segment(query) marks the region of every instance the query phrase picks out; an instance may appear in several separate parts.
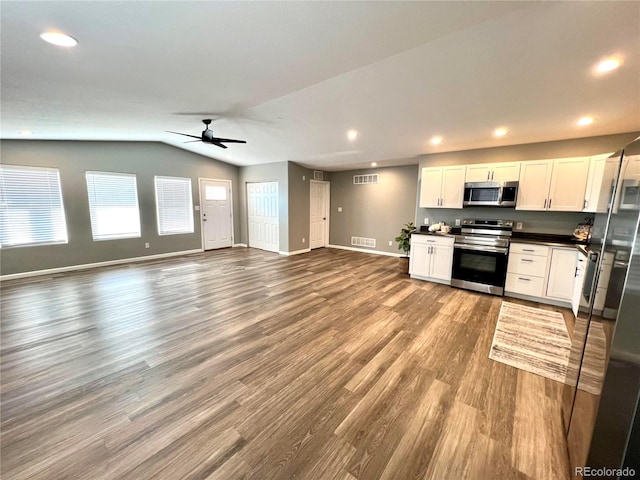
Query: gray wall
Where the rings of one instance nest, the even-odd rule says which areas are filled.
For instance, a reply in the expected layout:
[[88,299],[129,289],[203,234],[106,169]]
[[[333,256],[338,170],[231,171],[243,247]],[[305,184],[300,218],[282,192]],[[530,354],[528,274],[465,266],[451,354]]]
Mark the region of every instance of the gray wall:
[[[69,244],[2,248],[0,271],[2,275],[160,254],[202,248],[200,223],[194,211],[194,234],[159,236],[157,230],[154,179],[155,175],[191,177],[194,206],[199,204],[198,177],[232,180],[234,212],[234,235],[236,243],[240,233],[240,217],[238,209],[238,168],[218,161],[160,143],[148,142],[34,141],[2,140],[1,145],[3,164],[49,167],[59,168],[68,232]],[[136,174],[141,223],[142,238],[110,240],[94,242],[92,238],[85,175],[86,170],[132,173]],[[151,245],[149,249],[144,248],[145,241]]]
[[284,252],[289,251],[289,232],[288,207],[289,203],[288,188],[288,165],[285,161],[281,162],[242,167],[239,170],[239,208],[241,221],[240,228],[240,243],[248,244],[248,229],[247,196],[246,184],[253,182],[278,182],[279,212],[279,250]]
[[[330,243],[334,245],[351,246],[351,236],[376,238],[376,250],[394,253],[400,253],[394,240],[399,234],[402,226],[414,219],[417,194],[418,167],[414,165],[396,167],[378,168],[354,171],[332,172],[331,181]],[[379,173],[379,183],[368,185],[353,185],[353,174]],[[338,207],[342,207],[343,211],[338,213]],[[392,246],[387,245],[392,240]]]
[[310,220],[310,180],[313,175],[313,171],[298,165],[292,162],[288,162],[289,205],[288,219],[289,221],[289,251],[297,251],[309,248]]
[[[419,162],[419,168],[435,166],[464,165],[479,163],[489,163],[583,156],[588,156],[615,152],[638,136],[638,132],[584,138],[540,143],[431,154],[422,156]],[[588,214],[577,212],[541,212],[521,211],[513,209],[475,208],[457,209],[419,208],[416,202],[416,225],[424,224],[424,219],[428,218],[430,223],[444,221],[451,225],[455,225],[455,219],[470,218],[497,219],[510,219],[523,223],[523,231],[542,233],[571,234],[576,224],[582,221]]]

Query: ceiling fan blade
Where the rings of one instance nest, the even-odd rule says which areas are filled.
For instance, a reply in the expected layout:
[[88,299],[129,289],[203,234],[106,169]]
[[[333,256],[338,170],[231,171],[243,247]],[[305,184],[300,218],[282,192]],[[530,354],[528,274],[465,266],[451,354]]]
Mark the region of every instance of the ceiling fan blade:
[[214,137],[213,136],[212,141],[220,142],[233,143],[247,143],[247,142],[243,140],[230,139]]
[[221,148],[225,149],[229,148],[228,147],[221,143],[214,141],[211,142],[211,143]]
[[199,136],[192,135],[183,133],[170,131],[165,131],[168,133],[178,134],[181,135],[190,137],[200,139],[201,141],[201,137]]

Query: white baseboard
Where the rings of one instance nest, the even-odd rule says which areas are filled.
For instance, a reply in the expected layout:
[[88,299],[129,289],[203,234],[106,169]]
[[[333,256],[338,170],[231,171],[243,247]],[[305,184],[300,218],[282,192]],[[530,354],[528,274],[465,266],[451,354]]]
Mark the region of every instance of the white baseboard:
[[393,253],[375,250],[351,247],[348,246],[334,245],[329,244],[327,248],[332,248],[358,252],[375,254],[380,255],[396,257],[401,257],[406,256],[399,253]]
[[204,249],[195,249],[191,250],[150,255],[146,256],[129,258],[100,262],[68,266],[49,269],[18,273],[0,276],[0,281],[32,277],[78,270],[84,270],[106,266],[145,261],[170,257],[186,255],[197,253],[202,253]]
[[235,243],[237,244],[233,244],[232,247],[234,248],[238,247],[242,247],[246,248],[249,247],[245,244],[241,243]]
[[281,251],[277,252],[281,255],[289,256],[307,253],[308,253],[312,250],[310,248],[306,248],[308,249],[304,249],[295,251],[287,252]]

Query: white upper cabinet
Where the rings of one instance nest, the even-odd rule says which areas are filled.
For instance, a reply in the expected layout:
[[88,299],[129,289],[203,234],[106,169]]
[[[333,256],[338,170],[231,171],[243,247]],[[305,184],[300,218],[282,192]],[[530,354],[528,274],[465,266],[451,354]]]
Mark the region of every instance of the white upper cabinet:
[[578,212],[583,210],[585,203],[585,193],[590,163],[590,157],[573,158],[522,162],[521,166],[517,205],[516,209],[525,210],[573,211]]
[[498,163],[493,165],[492,180],[498,182],[502,182],[517,181],[519,180],[521,164],[520,162],[507,162],[503,163]]
[[467,165],[466,171],[465,182],[485,182],[490,181],[492,171],[491,167],[494,166],[491,164],[477,164],[473,165]]
[[617,162],[617,158],[608,158],[610,154],[603,155],[591,158],[585,196],[584,211],[594,213],[605,213],[608,207],[612,191],[614,178],[616,173]]
[[423,168],[421,174],[420,201],[419,206],[422,208],[462,208],[463,204],[465,173],[465,166],[451,166],[449,167],[433,167]]
[[432,168],[422,168],[421,184],[420,191],[420,208],[431,207],[439,207],[441,194],[442,182],[442,167],[434,167]]
[[567,211],[578,212],[583,210],[585,202],[585,192],[590,162],[590,158],[586,157],[581,157],[577,158],[559,159],[554,160],[551,185],[547,207],[551,211]]
[[455,167],[443,167],[441,198],[440,206],[444,208],[463,208],[464,188],[464,183],[466,167],[464,166],[457,166]]
[[518,181],[520,173],[520,162],[505,162],[501,163],[467,165],[466,172],[465,182],[485,182],[490,181],[499,182]]
[[516,206],[516,210],[547,210],[548,196],[553,166],[553,160],[540,160],[523,162],[520,171],[520,176],[518,190],[518,196]]

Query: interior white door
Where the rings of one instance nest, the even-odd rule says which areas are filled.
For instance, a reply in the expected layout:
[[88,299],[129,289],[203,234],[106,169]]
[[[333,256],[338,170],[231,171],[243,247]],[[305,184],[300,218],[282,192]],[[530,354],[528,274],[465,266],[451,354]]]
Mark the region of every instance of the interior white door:
[[325,247],[328,242],[327,228],[328,224],[328,211],[327,207],[328,193],[328,183],[324,182],[310,180],[310,242],[309,244],[311,249]]
[[201,216],[203,236],[203,246],[204,250],[223,248],[232,246],[232,216],[231,187],[230,182],[205,179],[200,179]]
[[247,203],[249,235],[249,247],[275,252],[279,252],[279,226],[278,203],[278,182],[260,182],[258,183],[247,183]]

